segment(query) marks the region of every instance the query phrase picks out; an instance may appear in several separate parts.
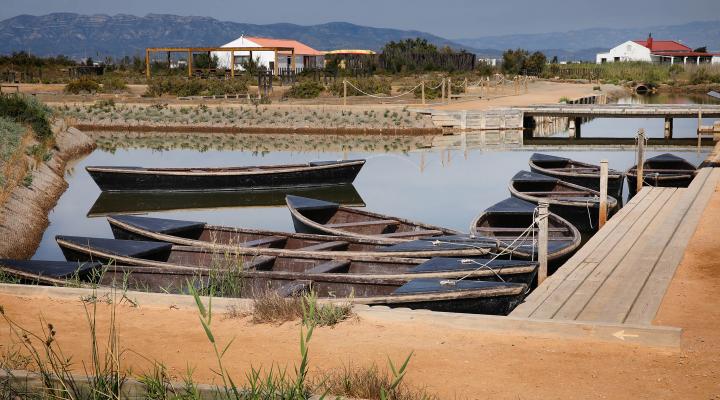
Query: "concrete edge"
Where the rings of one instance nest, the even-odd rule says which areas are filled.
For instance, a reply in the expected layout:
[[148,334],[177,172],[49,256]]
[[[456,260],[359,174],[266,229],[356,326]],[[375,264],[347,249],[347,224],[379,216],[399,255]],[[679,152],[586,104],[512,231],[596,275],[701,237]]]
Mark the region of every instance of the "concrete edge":
[[[408,322],[441,327],[542,338],[564,338],[666,348],[680,350],[682,329],[675,327],[575,321],[567,321],[499,316],[462,314],[400,308],[393,309],[383,306],[354,305],[354,311],[359,317],[371,320],[390,322]],[[105,299],[120,302],[126,301],[133,306],[141,307],[145,306],[166,308],[195,309],[196,305],[193,296],[129,291],[104,288],[75,288],[6,284],[0,284],[0,294],[30,297],[44,297],[60,299],[87,300],[92,296],[100,300]],[[247,312],[252,310],[252,299],[213,298],[212,303],[215,310],[226,312],[231,310]],[[205,304],[209,303],[209,298],[203,297]]]

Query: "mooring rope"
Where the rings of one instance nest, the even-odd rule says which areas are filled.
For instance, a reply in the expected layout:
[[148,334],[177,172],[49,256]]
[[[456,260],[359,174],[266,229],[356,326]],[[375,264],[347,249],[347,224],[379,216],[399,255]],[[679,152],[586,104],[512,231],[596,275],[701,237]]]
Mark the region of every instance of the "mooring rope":
[[[452,286],[465,279],[482,269],[490,269],[489,264],[501,256],[510,253],[520,246],[514,246],[516,242],[527,235],[532,231],[534,235],[534,227],[539,225],[540,217],[535,218],[538,212],[538,208],[536,208],[533,213],[533,221],[530,226],[523,231],[508,247],[503,249],[486,262],[482,263],[472,260],[467,260],[467,263],[475,263],[479,265],[479,267],[469,272],[460,278],[452,280],[450,279],[440,281],[441,285],[445,285]],[[546,214],[543,218],[547,218]],[[533,254],[534,252],[534,244],[533,246]]]
[[368,93],[355,86],[352,82],[345,80],[346,84],[347,84],[359,92],[366,96],[379,99],[393,99],[401,97],[411,93],[415,93],[413,92],[422,85],[422,83],[417,85],[413,88],[406,92],[393,96],[387,95],[383,96],[371,94]]

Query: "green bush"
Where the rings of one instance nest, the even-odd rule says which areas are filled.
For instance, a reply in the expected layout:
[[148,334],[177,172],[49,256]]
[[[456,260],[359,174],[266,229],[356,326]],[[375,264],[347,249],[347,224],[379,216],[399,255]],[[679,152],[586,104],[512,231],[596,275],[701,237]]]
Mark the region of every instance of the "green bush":
[[[362,96],[364,94],[352,87],[351,84],[366,93],[373,95],[383,94],[387,95],[391,95],[391,80],[377,77],[371,77],[369,78],[359,78],[347,79],[348,83],[347,94],[349,96]],[[334,95],[343,97],[343,80],[336,80],[329,86],[329,91]]]
[[716,83],[720,83],[720,72],[714,73],[705,68],[698,68],[690,74],[690,80],[689,78],[691,84]]
[[240,79],[227,80],[207,79],[190,79],[178,77],[164,77],[160,78],[155,78],[150,81],[145,95],[151,97],[159,97],[165,94],[173,95],[181,97],[194,96],[203,96],[233,94],[241,94],[247,92],[247,81]]
[[25,131],[24,127],[13,120],[5,117],[0,117],[0,165],[11,157],[15,152],[19,146]]
[[81,78],[72,81],[67,84],[63,90],[67,93],[75,94],[86,93],[97,93],[100,89],[100,85],[96,81],[86,78]]
[[14,95],[12,96],[0,96],[0,117],[5,117],[13,119],[16,123],[27,123],[32,127],[37,138],[43,139],[52,137],[52,131],[50,126],[51,110],[33,97]]
[[106,93],[120,92],[127,90],[127,86],[125,80],[120,77],[115,76],[103,81],[102,87],[102,91]]
[[295,83],[291,88],[286,94],[287,97],[292,98],[307,99],[312,98],[316,98],[323,92],[325,88],[323,84],[317,81],[311,80],[306,80]]

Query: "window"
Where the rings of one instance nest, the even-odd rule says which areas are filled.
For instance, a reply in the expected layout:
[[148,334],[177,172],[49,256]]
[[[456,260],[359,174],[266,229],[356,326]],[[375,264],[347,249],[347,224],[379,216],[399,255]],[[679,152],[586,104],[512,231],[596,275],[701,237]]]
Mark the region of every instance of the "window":
[[616,62],[620,62],[620,57],[614,57],[614,61]]
[[606,63],[607,62],[607,58],[601,58],[601,63]]

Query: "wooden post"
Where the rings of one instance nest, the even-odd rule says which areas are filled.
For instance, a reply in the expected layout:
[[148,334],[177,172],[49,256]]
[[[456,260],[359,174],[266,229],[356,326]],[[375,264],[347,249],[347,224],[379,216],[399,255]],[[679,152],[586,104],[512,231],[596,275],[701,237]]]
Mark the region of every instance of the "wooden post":
[[599,211],[598,228],[602,228],[607,220],[607,201],[608,179],[608,161],[605,159],[600,161],[600,196]]
[[452,84],[451,79],[449,76],[447,79],[448,84],[447,87],[447,102],[449,105],[451,101],[452,91]]
[[422,104],[424,105],[426,104],[425,95],[425,84],[424,80],[422,81],[421,82],[421,96]]
[[702,111],[700,108],[698,111],[698,118],[697,139],[697,145],[698,151],[699,151],[701,147],[702,133]]
[[146,50],[146,60],[145,58],[146,64],[146,79],[150,79],[150,52],[147,48]]
[[443,78],[441,82],[441,103],[444,103],[445,101],[445,78]]
[[665,117],[664,128],[664,136],[666,140],[672,139],[673,133],[673,118],[669,117]]
[[538,226],[539,230],[538,247],[538,260],[539,264],[538,279],[538,285],[542,284],[547,277],[548,259],[547,261],[548,243],[548,213],[549,203],[545,201],[540,201],[538,208]]
[[467,78],[468,77],[464,78],[464,93],[467,93],[468,87],[468,80]]
[[344,78],[343,80],[343,105],[346,106],[347,104],[347,82]]
[[192,62],[193,58],[192,55],[192,51],[189,50],[187,56],[188,73],[188,77],[191,78],[192,76]]
[[645,140],[645,134],[644,129],[640,128],[638,131],[637,138],[638,143],[637,152],[637,165],[636,169],[637,175],[636,194],[640,192],[643,186],[644,176],[644,162]]
[[294,48],[292,48],[291,55],[291,66],[292,74],[294,74],[290,76],[294,76],[296,72],[296,64],[295,53]]
[[233,49],[231,52],[231,60],[230,64],[231,72],[231,77],[234,78],[235,74],[235,53]]
[[273,75],[276,76],[278,75],[279,69],[278,60],[279,62],[278,56],[278,52],[276,48],[274,51],[274,64]]

